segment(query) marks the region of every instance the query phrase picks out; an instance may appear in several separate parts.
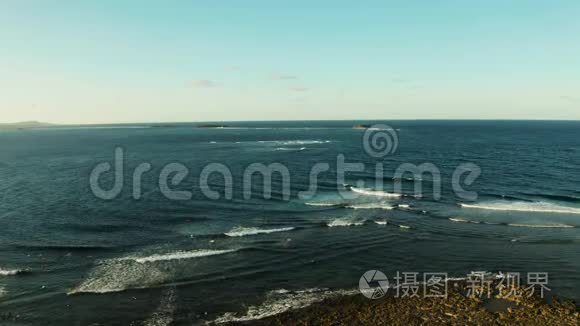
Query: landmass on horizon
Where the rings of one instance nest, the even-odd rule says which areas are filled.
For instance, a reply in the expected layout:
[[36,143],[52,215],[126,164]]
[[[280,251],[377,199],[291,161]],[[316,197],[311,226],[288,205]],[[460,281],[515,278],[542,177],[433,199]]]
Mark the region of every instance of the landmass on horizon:
[[[580,120],[546,120],[524,119],[350,119],[348,120],[267,120],[213,121],[194,121],[172,122],[137,122],[115,123],[95,123],[87,124],[69,123],[67,124],[43,122],[34,120],[11,123],[0,123],[0,130],[21,130],[32,129],[63,128],[92,128],[115,127],[139,127],[162,128],[167,128],[191,126],[197,128],[215,129],[226,128],[237,128],[238,124],[259,123],[269,122],[276,123],[286,122],[291,123],[314,122],[318,123],[323,122],[352,122],[352,125],[342,126],[354,129],[368,129],[374,124],[389,121],[438,121],[455,122],[466,121],[472,122],[483,121],[512,122],[516,121],[525,122],[539,121],[556,122],[572,122]],[[227,122],[227,124],[222,123]]]

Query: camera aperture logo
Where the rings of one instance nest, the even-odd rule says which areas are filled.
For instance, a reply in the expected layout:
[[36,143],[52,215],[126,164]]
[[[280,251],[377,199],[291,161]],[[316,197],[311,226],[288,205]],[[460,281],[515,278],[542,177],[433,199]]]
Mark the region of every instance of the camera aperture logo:
[[359,281],[359,289],[362,294],[367,298],[372,299],[379,299],[385,296],[387,292],[389,287],[389,283],[388,279],[386,275],[380,271],[376,270],[369,270],[363,274]]

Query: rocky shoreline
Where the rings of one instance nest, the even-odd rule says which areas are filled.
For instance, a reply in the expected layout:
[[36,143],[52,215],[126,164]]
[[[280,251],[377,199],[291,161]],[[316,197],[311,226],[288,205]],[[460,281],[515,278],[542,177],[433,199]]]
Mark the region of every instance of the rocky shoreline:
[[[359,294],[355,295],[330,298],[302,309],[294,310],[259,320],[232,323],[228,325],[464,325],[468,324],[485,325],[580,325],[580,314],[578,308],[574,302],[553,296],[548,299],[543,299],[538,296],[529,296],[512,297],[507,289],[500,289],[488,297],[481,298],[477,295],[468,295],[466,282],[450,282],[447,298],[431,298],[415,297],[397,298],[389,295],[377,300],[370,300]],[[515,290],[523,293],[525,289],[519,288]]]

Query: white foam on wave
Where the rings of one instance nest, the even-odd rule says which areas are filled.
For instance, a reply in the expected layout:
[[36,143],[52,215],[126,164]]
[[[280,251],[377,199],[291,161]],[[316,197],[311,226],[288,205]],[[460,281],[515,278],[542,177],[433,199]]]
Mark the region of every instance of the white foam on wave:
[[342,207],[346,205],[342,203],[332,203],[318,202],[320,203],[314,202],[308,202],[304,205],[319,207]]
[[368,204],[355,204],[346,206],[347,208],[356,209],[354,210],[361,209],[376,209],[391,210],[395,208],[391,205],[390,204],[376,203],[370,203]]
[[7,292],[4,287],[0,286],[0,298],[4,297],[5,295],[6,297]]
[[239,237],[256,235],[261,234],[266,234],[280,232],[286,232],[291,231],[295,229],[294,227],[289,227],[270,229],[263,229],[251,227],[235,227],[230,231],[223,234],[230,237]]
[[406,225],[399,225],[398,224],[399,228],[406,229],[411,229],[411,227]]
[[301,151],[306,150],[306,147],[295,148],[285,147],[280,147],[276,148],[276,151]]
[[406,204],[398,204],[397,207],[399,208],[406,209],[410,209],[410,205]]
[[331,143],[331,141],[329,140],[275,140],[271,141],[258,141],[258,143],[267,144],[271,144],[284,146],[293,145],[307,145],[320,144]]
[[105,260],[97,263],[97,265],[87,276],[81,284],[66,294],[71,295],[82,293],[91,293],[100,294],[124,291],[128,289],[139,289],[152,287],[171,281],[178,272],[177,270],[170,269],[164,264],[156,264],[155,262],[189,259],[197,258],[229,253],[236,250],[198,250],[194,251],[180,251],[172,253],[143,257],[137,256],[131,256]]
[[222,250],[218,250],[200,249],[202,250],[184,251],[180,251],[164,254],[157,254],[149,256],[143,257],[127,257],[119,258],[119,260],[132,260],[139,263],[148,263],[160,261],[164,261],[179,260],[197,258],[210,256],[219,255],[230,253],[237,251],[236,249]]
[[542,225],[534,224],[520,224],[515,223],[511,224],[508,224],[508,226],[517,227],[539,228],[574,228],[574,226],[563,224],[546,224]]
[[388,223],[388,221],[386,220],[375,220],[374,222],[379,225],[387,225]]
[[358,220],[351,218],[339,218],[329,221],[327,224],[328,227],[335,227],[354,226],[359,226],[364,224],[364,221]]
[[480,224],[481,223],[480,221],[476,221],[460,218],[449,218],[450,221],[464,223]]
[[374,190],[353,187],[349,188],[354,192],[359,194],[371,196],[382,197],[398,198],[402,196],[401,194],[387,192]]
[[132,260],[111,260],[102,262],[89,273],[84,281],[78,286],[66,293],[72,295],[83,293],[103,294],[107,293],[124,291],[130,289],[140,289],[158,285],[171,280],[172,274],[166,269],[161,268],[154,264],[144,264],[138,263]]
[[12,276],[20,274],[25,272],[24,270],[12,269],[4,269],[0,268],[0,276]]
[[299,141],[286,141],[282,142],[282,144],[289,145],[299,145],[318,144],[331,143],[331,141],[329,140],[306,140],[302,141],[298,140]]
[[502,211],[531,212],[549,213],[568,214],[580,214],[580,208],[559,205],[546,202],[520,202],[516,201],[514,202],[494,201],[496,202],[491,202],[476,204],[460,204],[461,208],[480,209]]
[[290,291],[282,289],[273,291],[267,294],[266,299],[260,306],[250,306],[245,314],[227,313],[212,322],[216,324],[243,322],[259,320],[289,311],[305,308],[315,303],[321,302],[327,299],[342,296],[349,296],[358,294],[359,290],[335,290],[335,291],[324,289],[311,289],[300,291]]

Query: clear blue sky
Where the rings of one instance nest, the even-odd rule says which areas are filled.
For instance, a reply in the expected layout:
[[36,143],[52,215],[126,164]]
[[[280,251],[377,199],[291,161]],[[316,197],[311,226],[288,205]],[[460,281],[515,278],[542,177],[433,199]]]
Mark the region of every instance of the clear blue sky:
[[483,1],[286,1],[152,1],[57,1],[3,0],[0,4],[0,122],[38,120],[56,123],[86,123],[221,120],[351,119],[580,119],[580,1],[491,0]]

